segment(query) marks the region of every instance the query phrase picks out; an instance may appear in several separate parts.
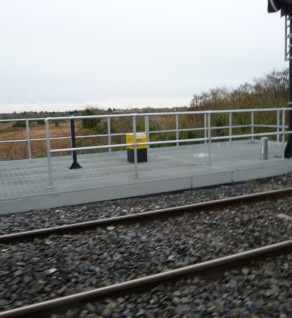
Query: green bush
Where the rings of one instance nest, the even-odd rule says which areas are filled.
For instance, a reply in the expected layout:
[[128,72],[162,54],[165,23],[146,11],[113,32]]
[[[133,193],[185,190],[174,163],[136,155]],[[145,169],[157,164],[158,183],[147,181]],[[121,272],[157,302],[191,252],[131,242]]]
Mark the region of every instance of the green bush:
[[16,122],[12,125],[12,126],[16,128],[21,128],[26,127],[26,121],[18,121]]
[[[95,130],[98,126],[101,120],[102,119],[96,118],[92,118],[94,119],[88,118],[82,120],[82,127],[85,129],[90,129]],[[95,113],[93,109],[88,108],[82,112],[81,115],[84,116],[91,116],[95,115]]]

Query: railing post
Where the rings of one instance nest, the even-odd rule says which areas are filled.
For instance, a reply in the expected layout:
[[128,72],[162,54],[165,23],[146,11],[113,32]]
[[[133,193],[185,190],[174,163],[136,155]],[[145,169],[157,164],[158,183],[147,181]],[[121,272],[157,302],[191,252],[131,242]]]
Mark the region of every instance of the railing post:
[[233,142],[232,141],[232,114],[233,113],[229,112],[229,143]]
[[208,112],[207,125],[208,125],[207,129],[208,127],[208,165],[210,168],[212,164],[211,159],[211,112]]
[[53,182],[52,175],[52,171],[51,154],[50,140],[49,127],[49,118],[47,118],[45,119],[46,137],[47,151],[48,167],[49,185],[48,189],[49,188],[53,188],[54,187]]
[[205,145],[207,142],[208,129],[207,127],[208,123],[207,118],[207,113],[204,113],[204,131]]
[[280,134],[279,136],[280,130],[280,112],[281,111],[277,110],[277,144],[279,144],[280,140]]
[[138,176],[138,171],[137,154],[137,138],[136,133],[137,129],[136,124],[136,116],[134,113],[133,118],[133,131],[134,147],[134,175],[136,179]]
[[253,142],[254,140],[254,111],[252,111],[251,114],[251,136],[252,134],[251,139]]
[[[179,116],[180,115],[176,114],[176,140],[179,140]],[[179,147],[179,142],[178,143],[177,141],[176,146]]]
[[[110,117],[108,117],[107,120],[107,126],[108,140],[108,144],[110,147],[112,143],[111,142],[111,124]],[[111,154],[112,151],[111,146],[110,148],[109,146],[108,150]]]
[[28,156],[30,163],[32,158],[31,153],[31,147],[30,132],[29,121],[30,120],[26,119],[26,131],[27,139],[28,155]]
[[285,125],[286,127],[285,118],[286,114],[285,112],[287,111],[283,110],[282,113],[282,145],[283,149],[282,154],[283,152],[282,159],[286,158],[285,157],[285,128],[286,130]]
[[[144,120],[145,134],[146,134],[147,142],[150,142],[150,138],[149,127],[149,116],[147,115],[145,115]],[[148,147],[150,148],[150,144]]]

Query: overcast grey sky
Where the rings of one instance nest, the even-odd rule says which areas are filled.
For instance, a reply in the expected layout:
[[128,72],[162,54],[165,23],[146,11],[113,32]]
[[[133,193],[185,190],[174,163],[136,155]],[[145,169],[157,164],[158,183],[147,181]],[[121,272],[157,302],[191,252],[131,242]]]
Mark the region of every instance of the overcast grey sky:
[[265,75],[273,70],[280,70],[289,65],[284,60],[284,20],[279,13],[267,14],[267,0],[67,0],[0,0],[0,112],[31,110],[61,110],[76,105],[81,108],[87,105],[110,107],[163,106],[188,105],[194,94],[211,88],[224,86],[232,87]]

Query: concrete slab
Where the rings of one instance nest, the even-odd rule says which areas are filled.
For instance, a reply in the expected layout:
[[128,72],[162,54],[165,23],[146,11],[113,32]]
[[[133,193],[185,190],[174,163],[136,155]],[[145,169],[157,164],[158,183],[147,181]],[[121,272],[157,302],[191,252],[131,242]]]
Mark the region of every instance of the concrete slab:
[[83,169],[69,170],[72,161],[71,157],[56,157],[52,158],[53,168],[53,188],[49,184],[47,158],[40,159],[11,161],[0,161],[0,214],[2,214],[69,205],[151,194],[195,188],[242,181],[279,175],[287,173],[292,171],[292,160],[283,158],[284,145],[269,141],[269,155],[268,160],[260,160],[260,141],[229,142],[211,144],[211,166],[208,165],[208,157],[209,149],[207,144],[148,149],[148,162],[138,164],[138,177],[135,179],[134,164],[127,162],[126,152],[117,152],[86,155],[78,155],[78,161]]

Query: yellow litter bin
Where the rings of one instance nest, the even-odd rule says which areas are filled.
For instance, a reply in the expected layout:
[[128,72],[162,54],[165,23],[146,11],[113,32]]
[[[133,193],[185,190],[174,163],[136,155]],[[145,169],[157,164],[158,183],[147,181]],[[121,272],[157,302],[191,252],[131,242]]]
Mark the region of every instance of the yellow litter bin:
[[[147,145],[139,145],[139,143],[147,142],[147,138],[145,133],[136,133],[137,149],[137,162],[147,162]],[[134,146],[130,145],[132,146],[127,146],[127,156],[128,162],[134,163]],[[134,134],[132,133],[127,133],[126,136],[126,143],[129,144],[133,144],[134,142]]]

